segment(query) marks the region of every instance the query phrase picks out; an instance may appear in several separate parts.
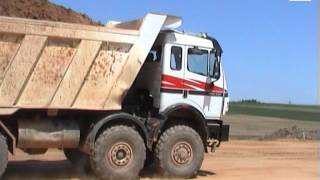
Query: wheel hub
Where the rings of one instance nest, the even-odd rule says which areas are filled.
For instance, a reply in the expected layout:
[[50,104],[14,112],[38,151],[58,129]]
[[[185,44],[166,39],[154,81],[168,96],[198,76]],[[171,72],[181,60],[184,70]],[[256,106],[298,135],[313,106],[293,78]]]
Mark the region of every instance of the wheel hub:
[[190,162],[191,161],[193,157],[192,148],[190,144],[186,142],[179,142],[175,144],[172,149],[171,156],[172,159],[175,164],[180,165],[186,164]]
[[121,142],[114,144],[111,148],[108,154],[109,161],[111,162],[113,166],[119,167],[123,167],[129,164],[131,161],[133,157],[132,153],[132,149],[130,145],[124,142]]

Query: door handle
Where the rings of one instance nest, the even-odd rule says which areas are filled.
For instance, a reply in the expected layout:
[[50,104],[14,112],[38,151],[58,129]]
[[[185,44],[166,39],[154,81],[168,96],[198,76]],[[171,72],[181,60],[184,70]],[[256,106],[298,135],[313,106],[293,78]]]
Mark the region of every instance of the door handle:
[[183,93],[183,98],[187,98],[188,95],[186,90],[184,90]]

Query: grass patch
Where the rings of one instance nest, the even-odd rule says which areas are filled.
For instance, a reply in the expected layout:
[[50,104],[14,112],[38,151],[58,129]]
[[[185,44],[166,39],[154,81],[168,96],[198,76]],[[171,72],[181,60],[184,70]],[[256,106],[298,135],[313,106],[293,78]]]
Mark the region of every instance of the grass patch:
[[305,105],[307,106],[299,105],[290,105],[278,104],[256,103],[230,103],[230,109],[229,113],[232,114],[239,114],[250,115],[259,116],[270,117],[281,118],[297,120],[310,121],[320,121],[320,107],[318,106],[313,106]]

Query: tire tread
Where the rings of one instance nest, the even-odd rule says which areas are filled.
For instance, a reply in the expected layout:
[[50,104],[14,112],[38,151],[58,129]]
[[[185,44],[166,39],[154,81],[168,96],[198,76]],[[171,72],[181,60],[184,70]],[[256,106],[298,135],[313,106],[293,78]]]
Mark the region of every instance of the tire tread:
[[[167,171],[165,165],[163,160],[162,162],[163,156],[162,158],[163,154],[161,153],[164,149],[164,143],[168,141],[171,136],[178,132],[182,131],[183,132],[188,132],[193,134],[197,139],[197,141],[201,142],[202,144],[202,140],[198,133],[192,128],[188,126],[184,125],[176,125],[167,129],[160,137],[154,151],[155,153],[155,164],[157,169],[161,175],[167,177],[171,177],[172,175]],[[196,175],[198,171],[196,168],[191,174],[184,177],[182,178],[188,178],[196,176]],[[203,160],[203,155],[201,159],[201,163]]]
[[6,139],[0,132],[0,178],[1,178],[5,171],[7,167],[8,161],[8,146],[6,140]]
[[[100,134],[95,143],[95,147],[97,146],[98,147],[102,146],[103,143],[105,143],[109,135],[117,131],[126,131],[131,132],[132,136],[136,137],[134,138],[137,144],[144,144],[144,142],[139,133],[131,127],[123,125],[118,125],[116,126],[110,127]],[[100,158],[97,154],[98,149],[93,147],[92,154],[93,159],[92,157],[91,165],[94,172],[102,179],[108,179],[108,175],[105,174],[103,169],[100,169],[100,165],[99,167],[96,163],[99,162]],[[138,171],[142,170],[146,156],[144,156],[143,161],[143,162],[138,164],[142,165],[140,167],[136,167],[140,170]],[[146,150],[145,146],[142,146],[144,153]]]

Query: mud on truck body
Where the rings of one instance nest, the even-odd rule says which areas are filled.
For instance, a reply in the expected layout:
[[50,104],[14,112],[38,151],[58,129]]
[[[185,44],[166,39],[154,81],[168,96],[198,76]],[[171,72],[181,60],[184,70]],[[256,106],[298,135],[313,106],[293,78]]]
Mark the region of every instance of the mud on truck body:
[[188,178],[194,176],[200,168],[204,157],[204,153],[218,147],[221,141],[228,140],[229,126],[222,123],[222,117],[228,110],[228,95],[226,82],[221,60],[222,49],[217,41],[205,34],[192,34],[173,30],[181,25],[181,18],[173,16],[149,13],[142,19],[125,22],[110,22],[105,27],[91,26],[16,18],[0,17],[0,165],[0,175],[4,174],[8,161],[8,153],[15,154],[16,147],[30,154],[45,153],[48,148],[56,148],[63,149],[67,159],[76,165],[91,168],[100,179],[132,179],[137,178],[141,169],[149,162],[154,163],[162,174],[167,176]]

